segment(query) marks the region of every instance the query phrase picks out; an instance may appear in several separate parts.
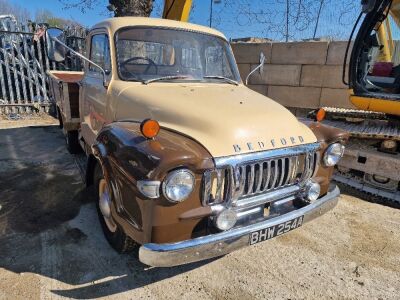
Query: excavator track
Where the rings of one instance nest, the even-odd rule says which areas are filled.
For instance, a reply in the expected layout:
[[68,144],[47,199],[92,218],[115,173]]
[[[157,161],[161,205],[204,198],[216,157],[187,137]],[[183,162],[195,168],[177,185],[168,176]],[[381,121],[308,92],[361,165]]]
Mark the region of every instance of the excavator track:
[[363,193],[368,195],[372,195],[380,199],[379,203],[380,202],[384,204],[390,203],[400,207],[400,191],[389,191],[377,188],[369,185],[364,182],[363,178],[347,173],[342,173],[337,170],[333,176],[333,179],[337,182],[353,188]]
[[326,113],[326,117],[330,119],[333,118],[350,118],[368,120],[387,120],[387,117],[385,113],[376,112],[359,110],[353,109],[338,108],[332,107],[323,107]]
[[[373,202],[385,204],[395,204],[400,207],[400,192],[398,188],[398,176],[395,175],[399,167],[399,161],[400,157],[394,153],[390,154],[380,152],[374,144],[389,140],[400,142],[400,125],[398,120],[392,120],[384,113],[364,111],[360,110],[325,107],[326,117],[322,122],[323,124],[344,130],[350,133],[350,140],[345,155],[333,177],[335,181],[359,191],[365,199],[369,199],[371,195],[382,200]],[[381,186],[376,182],[368,182],[375,176],[369,173],[375,173],[381,176],[392,178],[388,183]],[[316,114],[312,111],[308,117],[312,117]]]
[[[342,129],[350,133],[352,137],[372,139],[400,141],[400,121],[392,122],[385,113],[373,112],[358,110],[327,107],[322,108],[326,111],[326,118],[323,122],[324,124]],[[309,115],[312,117],[314,112]]]
[[400,141],[400,127],[387,125],[387,121],[375,121],[367,120],[360,123],[355,123],[343,121],[325,120],[324,119],[323,124],[342,129],[350,133],[351,136],[359,138]]

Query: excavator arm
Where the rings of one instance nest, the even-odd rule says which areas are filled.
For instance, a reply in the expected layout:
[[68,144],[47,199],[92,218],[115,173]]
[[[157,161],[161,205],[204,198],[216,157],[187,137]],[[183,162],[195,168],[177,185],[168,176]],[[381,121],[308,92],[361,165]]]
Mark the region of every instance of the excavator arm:
[[164,3],[163,18],[166,19],[181,21],[186,22],[189,20],[192,4],[192,0],[165,0]]

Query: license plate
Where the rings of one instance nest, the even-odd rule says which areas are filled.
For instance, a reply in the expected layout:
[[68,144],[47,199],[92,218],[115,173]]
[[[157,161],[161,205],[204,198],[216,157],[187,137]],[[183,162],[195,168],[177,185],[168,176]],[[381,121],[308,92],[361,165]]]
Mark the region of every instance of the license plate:
[[249,244],[251,245],[268,240],[286,233],[299,227],[302,226],[304,215],[299,217],[280,224],[263,229],[250,233],[249,238]]

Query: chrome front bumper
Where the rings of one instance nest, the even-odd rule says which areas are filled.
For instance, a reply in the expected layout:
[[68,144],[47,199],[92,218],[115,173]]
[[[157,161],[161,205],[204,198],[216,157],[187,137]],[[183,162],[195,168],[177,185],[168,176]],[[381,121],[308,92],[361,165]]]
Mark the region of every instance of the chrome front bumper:
[[197,238],[180,242],[167,244],[158,244],[150,243],[142,245],[139,250],[139,260],[143,263],[151,266],[160,267],[168,267],[190,263],[224,255],[238,249],[245,247],[249,245],[249,234],[256,231],[280,224],[304,215],[303,223],[309,222],[334,208],[337,204],[340,191],[337,186],[332,185],[329,192],[323,197],[312,204],[277,217],[244,227],[232,229],[228,231]]

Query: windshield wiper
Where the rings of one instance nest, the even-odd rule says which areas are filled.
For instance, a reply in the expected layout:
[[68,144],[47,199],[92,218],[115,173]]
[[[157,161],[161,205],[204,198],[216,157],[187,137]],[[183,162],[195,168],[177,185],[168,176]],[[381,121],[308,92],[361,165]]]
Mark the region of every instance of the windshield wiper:
[[153,82],[167,80],[179,79],[183,79],[188,78],[188,76],[180,75],[174,75],[170,76],[165,76],[154,78],[144,81],[143,82],[144,84],[148,84]]
[[211,75],[207,76],[203,76],[204,79],[214,79],[225,80],[223,81],[227,82],[231,84],[238,85],[240,84],[238,82],[234,80],[223,76],[214,75]]
[[127,78],[127,80],[131,81],[142,82],[140,83],[145,83],[145,82],[144,80],[140,78],[135,76],[130,76],[132,77]]

